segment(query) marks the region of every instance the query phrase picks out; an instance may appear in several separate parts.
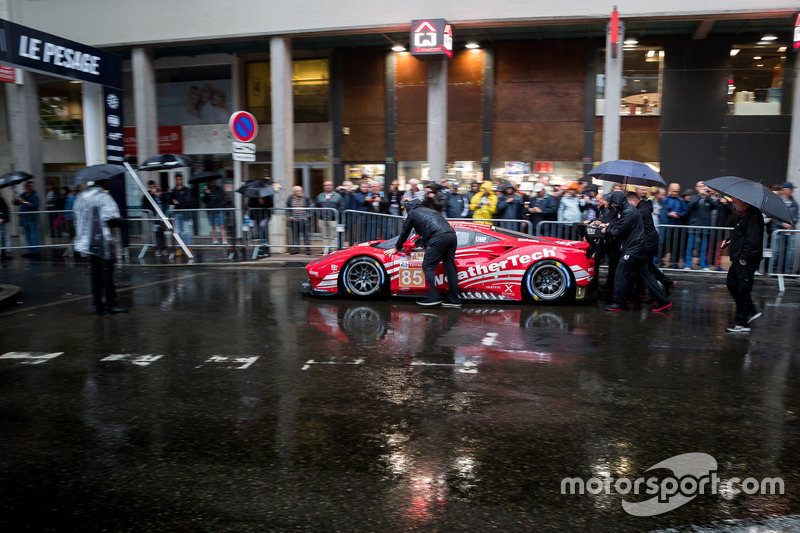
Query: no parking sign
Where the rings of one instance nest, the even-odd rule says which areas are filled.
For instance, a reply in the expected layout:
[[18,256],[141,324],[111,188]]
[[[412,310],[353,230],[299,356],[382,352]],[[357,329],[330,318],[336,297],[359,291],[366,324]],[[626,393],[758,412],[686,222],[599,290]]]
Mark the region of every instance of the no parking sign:
[[229,127],[234,138],[241,142],[250,142],[258,135],[258,124],[255,118],[251,113],[244,111],[237,111],[232,114],[229,120]]

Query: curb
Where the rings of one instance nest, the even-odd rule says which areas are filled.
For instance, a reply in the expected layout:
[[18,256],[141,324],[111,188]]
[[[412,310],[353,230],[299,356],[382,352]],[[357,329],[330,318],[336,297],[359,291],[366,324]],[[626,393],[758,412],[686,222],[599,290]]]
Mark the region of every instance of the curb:
[[21,292],[21,287],[13,285],[0,284],[0,308],[10,305],[12,305],[16,302],[16,298]]

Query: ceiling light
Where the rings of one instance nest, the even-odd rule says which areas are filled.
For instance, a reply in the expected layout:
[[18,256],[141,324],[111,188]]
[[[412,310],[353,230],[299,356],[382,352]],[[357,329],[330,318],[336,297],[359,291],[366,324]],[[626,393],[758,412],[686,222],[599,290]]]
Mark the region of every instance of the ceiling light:
[[759,67],[763,67],[765,65],[761,64],[758,64],[755,66]]
[[733,57],[737,55],[740,51],[740,49],[731,49],[730,54],[731,57]]
[[755,60],[759,60],[763,57],[759,56],[754,56],[753,59]]
[[480,46],[479,44],[474,42],[469,42],[471,43],[468,43],[464,46],[468,49],[476,49],[480,48]]
[[406,48],[401,45],[394,45],[391,49],[392,51],[397,52],[402,52],[406,50]]
[[778,48],[778,52],[784,52],[788,49],[787,48],[786,46],[782,46]]
[[623,41],[623,44],[626,45],[630,46],[638,44],[638,40],[634,37],[629,37]]
[[776,35],[772,34],[767,34],[762,37],[762,41],[773,41],[778,39],[778,37]]
[[649,50],[647,53],[647,57],[654,57],[655,55],[655,50]]

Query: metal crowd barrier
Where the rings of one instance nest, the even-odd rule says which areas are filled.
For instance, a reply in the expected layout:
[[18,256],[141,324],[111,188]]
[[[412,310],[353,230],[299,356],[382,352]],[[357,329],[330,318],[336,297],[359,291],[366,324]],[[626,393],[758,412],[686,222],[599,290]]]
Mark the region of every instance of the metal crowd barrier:
[[658,257],[662,269],[700,270],[706,272],[727,272],[730,263],[728,250],[720,247],[723,241],[729,239],[732,231],[732,227],[659,225],[657,229],[660,239]]
[[800,277],[800,256],[797,252],[798,235],[800,235],[800,230],[774,230],[769,240],[769,249],[766,254],[762,266],[769,276],[777,276],[780,293],[785,291],[784,277],[788,277],[795,278]]
[[74,217],[73,212],[64,210],[56,211],[33,211],[21,212],[12,210],[10,221],[5,223],[0,231],[0,247],[9,250],[26,249],[28,253],[40,253],[42,248],[67,248],[65,255],[71,252],[72,242],[75,234]]
[[344,210],[341,215],[342,225],[339,230],[341,238],[340,243],[343,248],[346,242],[350,246],[363,242],[382,239],[389,239],[400,234],[404,217],[396,215],[350,210]]
[[555,221],[540,221],[536,226],[534,235],[538,236],[551,237],[566,240],[582,240],[583,238],[579,230],[575,227],[575,223],[571,222]]
[[255,259],[259,254],[262,247],[267,249],[271,247],[286,248],[293,254],[300,253],[303,249],[310,255],[312,249],[325,253],[342,248],[339,211],[333,208],[300,208],[277,207],[268,209],[247,209],[249,223],[242,228],[245,242],[249,239],[250,245],[254,248],[252,257]]

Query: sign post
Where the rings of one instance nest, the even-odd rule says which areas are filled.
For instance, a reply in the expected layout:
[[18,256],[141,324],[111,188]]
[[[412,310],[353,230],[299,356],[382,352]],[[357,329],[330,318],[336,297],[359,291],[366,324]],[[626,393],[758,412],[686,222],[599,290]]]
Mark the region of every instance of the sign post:
[[[238,190],[242,183],[242,162],[254,162],[256,158],[256,145],[252,142],[258,134],[258,123],[251,113],[244,111],[236,111],[230,116],[229,123],[230,130],[236,141],[232,143],[232,153],[234,164],[234,191]],[[237,238],[242,239],[243,233],[242,229],[243,214],[242,205],[243,195],[235,194],[234,201],[236,221],[236,232]]]

